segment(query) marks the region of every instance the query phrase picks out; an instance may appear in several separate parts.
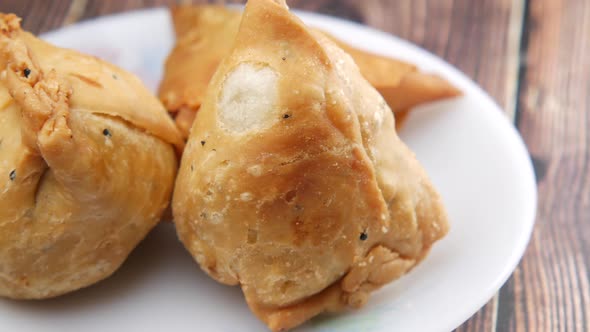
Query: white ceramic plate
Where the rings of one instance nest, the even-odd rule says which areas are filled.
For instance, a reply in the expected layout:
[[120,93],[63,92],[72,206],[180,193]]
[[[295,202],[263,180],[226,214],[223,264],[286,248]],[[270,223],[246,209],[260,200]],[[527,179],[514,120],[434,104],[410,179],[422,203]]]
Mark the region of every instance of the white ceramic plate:
[[[447,237],[435,245],[429,257],[407,276],[375,293],[365,308],[345,315],[316,318],[296,331],[337,331],[366,332],[405,331],[450,331],[467,319],[488,301],[510,275],[523,253],[532,229],[536,207],[536,188],[533,171],[525,146],[515,130],[492,100],[468,78],[438,58],[419,48],[389,35],[346,21],[305,13],[298,13],[308,24],[320,27],[351,43],[368,50],[409,60],[426,70],[439,73],[464,90],[465,96],[455,100],[429,105],[413,112],[401,132],[402,137],[416,153],[442,195],[449,212],[452,228]],[[0,331],[143,331],[210,331],[237,332],[264,331],[265,327],[249,311],[238,288],[219,285],[202,273],[177,240],[171,223],[160,226],[147,238],[113,277],[94,286],[57,299],[37,302],[20,302],[0,300]],[[94,54],[138,74],[154,92],[162,73],[162,64],[173,42],[173,34],[167,10],[156,9],[102,18],[68,27],[45,35],[46,39],[56,44]]]

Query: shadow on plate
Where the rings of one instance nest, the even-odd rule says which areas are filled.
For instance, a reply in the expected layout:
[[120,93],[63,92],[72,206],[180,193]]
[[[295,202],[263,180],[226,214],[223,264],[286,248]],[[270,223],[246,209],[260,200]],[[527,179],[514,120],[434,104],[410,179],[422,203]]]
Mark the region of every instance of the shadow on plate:
[[[34,301],[19,301],[0,299],[0,304],[12,307],[16,310],[36,314],[49,315],[55,313],[91,311],[103,306],[107,307],[129,296],[133,296],[150,289],[154,278],[160,279],[165,278],[174,282],[174,276],[181,276],[202,287],[212,290],[222,297],[234,298],[236,302],[243,299],[238,287],[229,287],[217,283],[200,270],[197,264],[188,253],[177,238],[173,225],[168,223],[162,223],[149,234],[130,255],[121,267],[110,277],[94,285],[57,298]],[[173,276],[170,280],[168,275]]]

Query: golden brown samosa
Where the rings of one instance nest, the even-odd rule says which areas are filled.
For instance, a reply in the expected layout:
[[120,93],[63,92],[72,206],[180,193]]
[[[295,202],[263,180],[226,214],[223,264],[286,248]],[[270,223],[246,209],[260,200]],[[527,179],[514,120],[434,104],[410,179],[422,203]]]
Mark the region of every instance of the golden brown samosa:
[[57,296],[92,284],[111,275],[122,263],[131,251],[158,222],[170,199],[177,165],[174,143],[182,149],[183,139],[162,105],[135,76],[95,58],[73,51],[55,47],[20,29],[19,18],[11,14],[0,14],[0,296],[21,299],[39,299]]
[[173,212],[179,237],[204,271],[221,283],[240,286],[252,311],[274,331],[287,330],[324,311],[339,311],[348,307],[357,308],[366,303],[369,293],[405,274],[425,257],[433,243],[445,235],[448,228],[447,216],[441,200],[415,156],[396,135],[394,116],[382,97],[361,75],[352,58],[322,34],[310,30],[279,1],[265,0],[249,0],[234,45],[213,76],[185,148],[173,197]]
[[183,6],[170,9],[177,39],[173,50],[169,55],[166,61],[164,75],[159,88],[159,97],[166,108],[175,118],[176,123],[185,138],[187,138],[196,113],[202,103],[205,91],[210,80],[222,59],[229,53],[241,20],[241,14],[221,6],[205,5],[203,6]]
[[[159,96],[166,107],[174,116],[181,132],[187,137],[195,115],[201,105],[206,88],[221,59],[229,53],[241,20],[241,12],[221,6],[202,5],[172,7],[171,14],[177,39],[176,45],[167,58],[164,75],[159,91]],[[458,96],[461,92],[441,77],[421,72],[413,64],[359,50],[323,32],[352,56],[364,77],[379,91],[396,114],[400,116],[412,108],[423,103]]]

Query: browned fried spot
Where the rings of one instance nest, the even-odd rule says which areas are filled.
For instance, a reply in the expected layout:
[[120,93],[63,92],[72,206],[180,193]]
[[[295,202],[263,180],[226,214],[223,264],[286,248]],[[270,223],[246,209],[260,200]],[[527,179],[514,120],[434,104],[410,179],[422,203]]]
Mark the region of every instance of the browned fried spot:
[[247,238],[247,243],[250,244],[256,244],[258,240],[258,233],[256,230],[252,229],[248,229]]
[[292,202],[295,197],[296,197],[297,193],[297,191],[295,190],[290,190],[292,191],[288,191],[285,195],[285,200],[288,202]]

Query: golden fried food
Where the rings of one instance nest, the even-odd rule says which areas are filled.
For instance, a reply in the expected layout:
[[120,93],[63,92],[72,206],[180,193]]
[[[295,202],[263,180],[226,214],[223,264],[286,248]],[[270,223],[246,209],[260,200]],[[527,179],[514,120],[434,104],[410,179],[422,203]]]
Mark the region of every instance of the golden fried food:
[[[188,136],[194,117],[202,103],[205,91],[213,74],[220,62],[230,51],[241,20],[241,12],[223,6],[199,5],[195,6],[182,6],[171,9],[171,14],[177,38],[176,44],[166,62],[164,76],[159,89],[159,97],[169,111],[174,114],[177,125],[185,137]],[[322,31],[354,58],[364,77],[379,91],[396,114],[401,114],[422,103],[458,96],[461,92],[441,77],[420,72],[414,65],[394,59],[370,53],[354,48]]]
[[361,73],[377,90],[384,98],[390,107],[395,113],[397,119],[398,114],[402,114],[414,107],[421,104],[458,96],[462,93],[442,77],[436,75],[420,72],[416,66],[405,62],[387,57],[366,52],[355,48],[341,41],[334,37],[322,32],[353,58]]
[[370,292],[402,276],[424,258],[433,243],[445,235],[448,229],[446,213],[439,196],[413,154],[396,135],[393,113],[379,94],[361,75],[353,59],[322,34],[310,30],[279,1],[265,0],[249,0],[233,48],[213,76],[185,148],[173,196],[173,212],[179,237],[203,270],[219,282],[230,285],[240,285],[251,310],[275,332],[289,329],[324,311],[338,311],[362,306],[367,300]]
[[159,88],[159,97],[164,105],[174,116],[178,127],[185,138],[188,136],[195,114],[203,102],[204,94],[210,80],[222,59],[229,54],[242,17],[239,12],[229,10],[222,6],[183,6],[172,8],[171,13],[177,38],[176,44],[166,61],[163,79]]
[[12,14],[0,14],[0,296],[21,299],[39,299],[57,296],[92,284],[111,275],[122,263],[131,251],[158,222],[170,199],[177,165],[174,144],[182,148],[182,138],[163,107],[135,76],[95,58],[53,46],[20,29],[19,18]]

